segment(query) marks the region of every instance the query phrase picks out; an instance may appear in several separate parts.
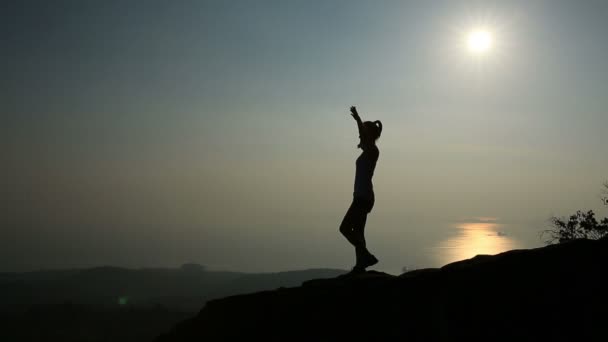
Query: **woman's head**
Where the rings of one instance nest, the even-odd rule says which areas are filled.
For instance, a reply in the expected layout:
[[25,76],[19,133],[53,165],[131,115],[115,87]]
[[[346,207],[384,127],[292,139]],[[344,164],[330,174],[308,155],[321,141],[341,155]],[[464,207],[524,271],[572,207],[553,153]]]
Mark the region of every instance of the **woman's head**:
[[381,136],[382,128],[382,123],[378,120],[373,122],[369,121],[364,122],[364,127],[367,133],[367,135],[372,141],[370,142],[374,142]]

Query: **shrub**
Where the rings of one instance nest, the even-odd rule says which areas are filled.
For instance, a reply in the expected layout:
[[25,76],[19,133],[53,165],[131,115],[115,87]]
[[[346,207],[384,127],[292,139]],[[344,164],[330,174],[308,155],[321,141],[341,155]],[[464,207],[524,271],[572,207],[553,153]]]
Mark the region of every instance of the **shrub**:
[[[604,218],[599,222],[595,217],[595,213],[591,210],[585,212],[579,210],[567,219],[564,217],[553,217],[550,219],[552,228],[543,232],[543,236],[549,237],[545,241],[547,244],[560,243],[576,239],[584,238],[589,239],[598,239],[608,235],[608,218]],[[601,199],[604,205],[608,205],[608,182],[606,182],[602,191]]]

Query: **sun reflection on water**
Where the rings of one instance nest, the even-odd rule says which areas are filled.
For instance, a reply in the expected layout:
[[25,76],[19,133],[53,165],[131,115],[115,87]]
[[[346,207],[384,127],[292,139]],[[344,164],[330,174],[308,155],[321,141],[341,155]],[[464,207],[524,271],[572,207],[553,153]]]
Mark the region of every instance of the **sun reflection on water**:
[[449,238],[441,242],[437,247],[436,256],[440,265],[444,265],[453,262],[474,257],[480,254],[497,254],[512,249],[517,248],[517,244],[515,240],[509,237],[502,231],[503,225],[495,222],[466,222],[456,224],[457,235]]

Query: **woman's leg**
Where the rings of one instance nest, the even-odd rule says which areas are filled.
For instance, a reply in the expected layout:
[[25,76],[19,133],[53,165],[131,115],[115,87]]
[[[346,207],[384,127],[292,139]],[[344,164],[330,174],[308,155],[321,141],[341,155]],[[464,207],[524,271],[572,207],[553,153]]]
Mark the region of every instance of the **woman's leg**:
[[358,241],[358,245],[363,248],[366,248],[366,243],[364,233],[366,223],[367,219],[367,213],[363,212],[361,214],[357,216],[353,222],[353,232],[352,232],[356,240]]
[[347,212],[340,226],[340,231],[345,237],[355,248],[357,263],[358,265],[362,257],[364,257],[366,253],[364,233],[364,229],[367,217],[367,212],[359,205],[355,202],[353,202]]
[[355,239],[360,243],[356,247],[357,262],[357,266],[364,268],[374,265],[379,261],[373,254],[371,254],[368,250],[366,246],[365,235],[364,236],[367,217],[368,213],[370,212],[374,205],[374,199],[373,197],[368,201],[362,202],[361,206],[363,214],[360,219],[354,221],[353,232]]
[[360,216],[360,213],[358,213],[357,207],[355,202],[353,202],[347,211],[343,219],[339,229],[340,233],[355,247],[358,245],[358,241],[356,240],[353,227],[355,226],[358,216]]
[[356,257],[356,265],[360,266],[365,263],[366,257],[369,253],[366,247],[366,243],[364,233],[367,217],[367,213],[364,213],[358,217],[354,220],[353,231],[352,233],[357,243],[355,247]]

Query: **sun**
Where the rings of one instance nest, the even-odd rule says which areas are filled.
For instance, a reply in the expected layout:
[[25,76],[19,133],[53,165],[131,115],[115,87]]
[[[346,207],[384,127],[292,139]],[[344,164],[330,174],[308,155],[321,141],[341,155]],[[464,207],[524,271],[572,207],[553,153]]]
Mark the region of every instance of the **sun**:
[[471,53],[478,55],[483,55],[490,51],[493,45],[493,38],[492,34],[488,30],[482,29],[478,29],[470,32],[467,36],[466,41],[468,49]]

